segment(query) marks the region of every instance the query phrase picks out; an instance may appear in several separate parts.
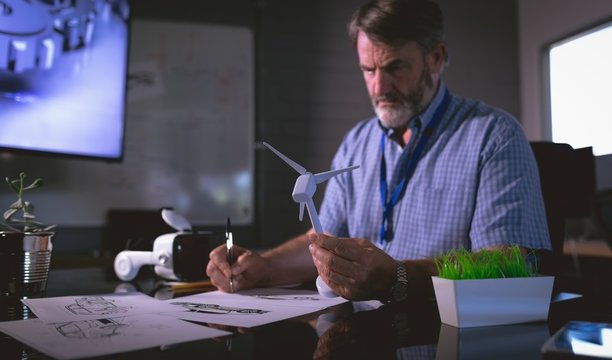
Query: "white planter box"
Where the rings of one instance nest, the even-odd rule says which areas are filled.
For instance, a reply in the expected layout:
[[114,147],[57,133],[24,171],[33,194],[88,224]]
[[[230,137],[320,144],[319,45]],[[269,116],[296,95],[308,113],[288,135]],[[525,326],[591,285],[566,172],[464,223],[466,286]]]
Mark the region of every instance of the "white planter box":
[[503,325],[547,320],[554,280],[554,276],[543,276],[519,278],[486,279],[472,280],[449,280],[434,276],[432,279],[441,320],[442,323],[461,328],[468,327]]

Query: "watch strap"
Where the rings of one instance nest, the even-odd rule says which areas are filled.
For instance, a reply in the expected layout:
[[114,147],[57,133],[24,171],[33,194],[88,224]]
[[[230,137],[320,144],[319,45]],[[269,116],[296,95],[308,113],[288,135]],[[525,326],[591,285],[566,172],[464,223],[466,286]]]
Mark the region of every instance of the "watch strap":
[[402,262],[398,261],[396,263],[396,277],[395,282],[391,290],[391,294],[390,301],[392,303],[401,302],[407,299],[408,295],[407,288],[408,284],[408,280],[407,271],[405,266]]

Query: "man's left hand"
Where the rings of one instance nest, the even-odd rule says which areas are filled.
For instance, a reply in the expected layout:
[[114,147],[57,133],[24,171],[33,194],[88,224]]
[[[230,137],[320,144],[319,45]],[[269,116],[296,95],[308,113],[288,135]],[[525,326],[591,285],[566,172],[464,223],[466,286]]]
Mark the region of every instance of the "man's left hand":
[[392,287],[396,278],[396,264],[394,259],[366,239],[360,238],[340,238],[319,234],[311,234],[309,238],[311,243],[309,249],[318,272],[321,277],[335,293],[347,299],[354,300],[388,299]]

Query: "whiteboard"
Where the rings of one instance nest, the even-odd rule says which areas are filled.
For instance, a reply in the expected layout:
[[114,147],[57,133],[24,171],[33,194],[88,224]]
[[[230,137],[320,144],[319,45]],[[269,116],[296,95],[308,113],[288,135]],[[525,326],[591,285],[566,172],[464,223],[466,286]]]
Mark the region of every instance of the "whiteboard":
[[[27,170],[32,177],[44,177],[47,185],[28,194],[41,221],[65,226],[104,225],[108,209],[154,209],[169,206],[180,212],[194,225],[223,224],[228,216],[237,224],[249,224],[254,219],[254,55],[252,31],[248,28],[150,20],[132,20],[131,31],[126,131],[124,159],[120,164],[88,160],[47,160],[6,156],[2,161],[2,176],[16,177],[19,171]],[[3,190],[0,194],[1,204],[11,204],[14,195]]]

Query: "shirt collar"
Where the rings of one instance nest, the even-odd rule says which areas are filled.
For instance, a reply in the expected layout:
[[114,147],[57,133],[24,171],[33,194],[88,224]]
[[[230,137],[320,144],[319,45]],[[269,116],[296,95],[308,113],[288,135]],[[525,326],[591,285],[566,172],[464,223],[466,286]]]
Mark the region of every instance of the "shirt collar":
[[[446,91],[446,86],[442,80],[439,81],[439,86],[432,100],[425,110],[419,115],[412,118],[409,122],[410,126],[418,119],[420,119],[420,128],[426,127],[432,119],[437,109],[441,104],[443,100],[445,91]],[[391,128],[387,128],[383,126],[379,118],[378,124],[382,131],[386,133],[388,137],[392,137],[395,132],[395,130]]]
[[438,89],[432,100],[426,109],[419,115],[421,122],[423,128],[428,126],[432,119],[438,107],[442,105],[442,103],[446,89],[444,82],[440,79]]

